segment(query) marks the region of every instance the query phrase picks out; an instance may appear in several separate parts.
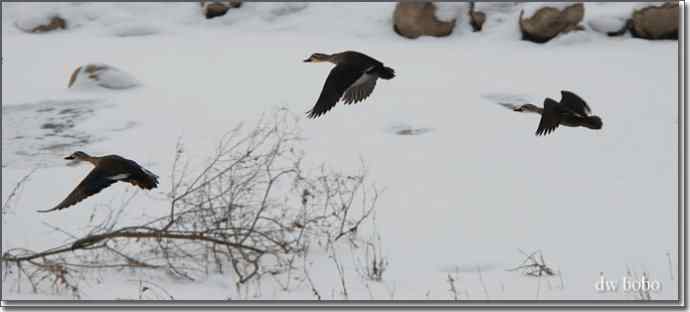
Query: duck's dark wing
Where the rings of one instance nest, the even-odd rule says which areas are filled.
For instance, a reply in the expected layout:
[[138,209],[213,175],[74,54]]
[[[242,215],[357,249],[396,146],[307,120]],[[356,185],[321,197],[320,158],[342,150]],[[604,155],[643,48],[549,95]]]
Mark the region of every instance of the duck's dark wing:
[[98,168],[94,168],[79,184],[63,201],[53,208],[48,210],[40,210],[37,212],[48,212],[63,209],[71,206],[81,201],[86,198],[99,192],[103,189],[118,181],[110,177],[109,179],[109,173]]
[[366,73],[361,75],[346,92],[343,98],[345,104],[357,103],[367,98],[373,91],[375,87],[378,77],[374,74]]
[[332,69],[326,80],[316,104],[307,114],[307,118],[316,118],[324,114],[332,108],[344,94],[346,90],[362,76],[363,71],[357,69],[350,66],[342,65],[338,65]]
[[569,91],[564,90],[560,92],[562,96],[561,102],[565,107],[574,112],[582,116],[588,116],[591,112],[590,108],[584,100],[577,95]]
[[548,97],[544,102],[544,106],[540,122],[537,130],[535,135],[539,136],[548,134],[555,130],[559,125],[560,121],[559,104],[553,100]]

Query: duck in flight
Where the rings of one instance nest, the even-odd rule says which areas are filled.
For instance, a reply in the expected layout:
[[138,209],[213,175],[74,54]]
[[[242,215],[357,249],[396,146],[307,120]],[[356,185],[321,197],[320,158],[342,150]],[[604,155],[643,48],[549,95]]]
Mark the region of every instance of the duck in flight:
[[324,114],[334,107],[338,101],[342,99],[345,104],[350,104],[359,102],[365,99],[373,92],[378,78],[389,80],[395,77],[395,73],[393,69],[385,66],[379,61],[362,53],[351,51],[332,54],[315,53],[303,61],[312,63],[323,62],[329,62],[336,65],[330,72],[326,80],[316,104],[307,114],[308,118],[316,118]]
[[601,118],[591,114],[590,108],[584,100],[572,92],[563,90],[561,93],[561,101],[557,102],[550,98],[544,99],[544,108],[531,104],[516,105],[505,103],[500,103],[501,105],[518,112],[527,112],[536,113],[541,115],[541,119],[535,134],[536,136],[547,135],[552,132],[560,125],[571,127],[584,127],[596,130],[601,129],[603,125]]
[[84,199],[101,191],[116,182],[126,182],[146,190],[150,190],[158,186],[158,176],[142,167],[134,161],[127,159],[117,155],[108,155],[99,157],[95,156],[91,156],[81,151],[78,151],[64,158],[68,160],[83,161],[89,162],[95,166],[92,170],[63,201],[53,208],[46,210],[40,210],[37,212],[47,212],[64,209],[76,204]]

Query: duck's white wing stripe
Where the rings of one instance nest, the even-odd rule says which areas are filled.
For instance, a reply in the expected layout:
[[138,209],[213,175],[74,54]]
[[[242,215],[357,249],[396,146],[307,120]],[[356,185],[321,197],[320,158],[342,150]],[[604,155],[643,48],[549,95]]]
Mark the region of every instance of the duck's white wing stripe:
[[376,76],[371,74],[367,74],[365,71],[350,87],[351,88],[356,87],[366,83],[370,80],[376,78]]
[[365,73],[352,84],[346,91],[343,98],[345,104],[357,103],[367,98],[373,91],[375,87],[378,77],[372,74],[367,74]]
[[107,178],[111,180],[121,180],[129,177],[130,175],[131,174],[124,173],[122,174],[120,174],[108,177]]

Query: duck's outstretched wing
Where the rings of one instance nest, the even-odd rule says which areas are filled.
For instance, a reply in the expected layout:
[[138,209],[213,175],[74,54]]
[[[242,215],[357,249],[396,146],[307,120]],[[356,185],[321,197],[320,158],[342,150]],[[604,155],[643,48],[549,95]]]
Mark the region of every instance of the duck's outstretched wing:
[[370,96],[374,89],[378,78],[375,74],[364,73],[349,87],[343,97],[344,103],[347,104],[357,103],[365,99]]
[[570,110],[582,116],[582,117],[590,115],[591,111],[590,107],[587,104],[582,98],[575,94],[569,91],[563,90],[561,92],[562,97],[560,103]]
[[542,135],[546,135],[552,132],[559,126],[560,122],[560,114],[558,110],[560,104],[549,98],[544,100],[544,108],[541,117],[539,125],[535,135],[539,136]]
[[40,210],[37,212],[48,212],[56,210],[60,210],[72,206],[88,197],[97,193],[118,181],[117,177],[109,177],[107,172],[94,168],[79,184],[64,200],[52,209],[44,210]]
[[314,107],[306,113],[308,118],[316,118],[326,113],[334,106],[348,89],[362,76],[363,72],[351,67],[342,65],[338,65],[332,69],[325,82],[318,100]]

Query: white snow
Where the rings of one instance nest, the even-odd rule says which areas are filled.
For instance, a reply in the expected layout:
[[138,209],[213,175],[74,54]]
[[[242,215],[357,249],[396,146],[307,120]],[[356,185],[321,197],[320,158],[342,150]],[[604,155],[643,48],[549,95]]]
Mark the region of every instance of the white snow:
[[464,14],[462,13],[467,11],[469,7],[467,3],[440,2],[435,2],[436,7],[437,9],[435,15],[438,20],[444,21],[448,22],[458,18],[462,21]]
[[[452,273],[461,299],[635,299],[635,294],[621,291],[601,293],[593,288],[602,271],[607,278],[620,280],[629,270],[638,275],[644,272],[664,286],[652,299],[677,299],[678,292],[677,141],[678,41],[644,41],[627,36],[612,38],[590,30],[563,35],[544,45],[521,41],[517,25],[518,11],[535,5],[483,7],[493,9],[482,32],[472,33],[464,21],[449,37],[411,40],[396,35],[391,28],[394,3],[317,3],[301,4],[247,3],[223,16],[206,21],[196,3],[102,3],[52,4],[2,2],[3,90],[2,197],[4,203],[17,181],[37,167],[2,219],[2,248],[47,249],[70,240],[47,223],[81,235],[108,216],[108,207],[121,205],[132,197],[121,219],[135,221],[165,213],[176,143],[181,139],[193,160],[203,162],[225,132],[279,106],[301,115],[314,105],[331,65],[302,63],[310,53],[357,50],[377,58],[397,71],[394,80],[380,80],[373,94],[363,103],[337,106],[320,119],[301,119],[307,163],[315,167],[323,163],[346,172],[358,168],[363,159],[374,182],[385,189],[378,202],[376,220],[384,255],[391,262],[381,282],[364,282],[354,271],[353,259],[361,259],[363,250],[339,249],[346,270],[350,299],[452,299],[447,278]],[[286,292],[270,278],[238,292],[229,273],[212,275],[196,282],[179,282],[161,273],[125,272],[102,274],[83,283],[81,299],[138,299],[138,283],[151,281],[177,299],[315,299],[308,284]],[[62,158],[77,149],[96,155],[115,153],[132,159],[161,177],[159,189],[144,193],[120,182],[69,209],[47,214],[35,213],[59,203],[88,172],[91,166],[66,166]],[[603,130],[561,127],[547,137],[534,137],[539,116],[512,112],[496,103],[507,100],[540,104],[546,96],[559,100],[563,88],[583,96],[604,123]],[[65,86],[73,69],[93,61],[109,64],[144,82],[140,87],[126,90],[94,89],[76,91]],[[323,251],[312,252],[311,277],[325,299],[342,299],[336,267]],[[33,14],[58,11],[75,27],[43,35],[27,34],[11,26]],[[562,277],[531,278],[509,270],[524,260],[518,249],[528,252],[542,249],[546,262],[560,272]],[[25,283],[19,292],[15,282],[3,281],[3,299],[73,299],[69,293],[33,292]],[[595,16],[626,16],[633,4],[586,2],[584,25]],[[67,125],[64,131],[52,136],[52,130],[49,122]],[[145,299],[166,298],[164,291],[147,293]],[[408,130],[417,135],[397,135],[398,130]],[[78,111],[61,114],[67,107]]]
[[139,22],[129,23],[126,22],[121,24],[114,26],[111,32],[114,35],[120,37],[145,36],[159,34],[163,31],[158,26],[151,24],[143,22]]

